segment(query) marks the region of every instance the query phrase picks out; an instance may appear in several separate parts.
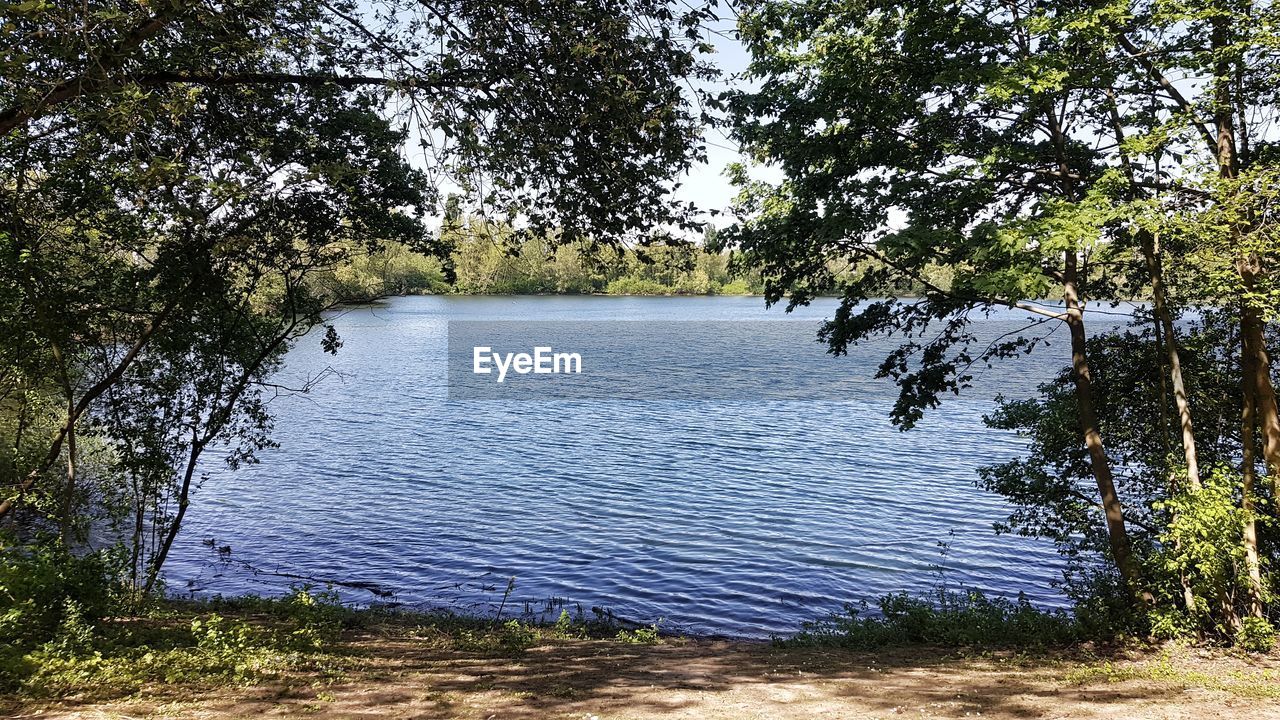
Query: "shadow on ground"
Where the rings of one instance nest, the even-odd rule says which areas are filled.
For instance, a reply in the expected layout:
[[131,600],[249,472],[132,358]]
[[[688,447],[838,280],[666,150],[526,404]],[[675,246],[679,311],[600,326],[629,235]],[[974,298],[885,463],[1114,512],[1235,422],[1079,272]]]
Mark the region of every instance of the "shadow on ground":
[[26,717],[164,717],[467,718],[524,720],[534,718],[624,719],[675,718],[773,719],[812,718],[1120,718],[1145,719],[1280,718],[1280,703],[1267,688],[1280,682],[1280,665],[1275,658],[1244,658],[1191,650],[1134,652],[1101,659],[1084,652],[1030,657],[1009,653],[973,655],[926,648],[903,649],[870,653],[834,650],[782,649],[763,643],[698,640],[640,647],[611,640],[559,641],[533,648],[518,657],[494,657],[440,648],[400,633],[368,633],[352,638],[347,648],[360,662],[336,678],[297,674],[245,688],[224,689],[195,695],[177,688],[155,688],[131,699],[99,704],[58,703]]

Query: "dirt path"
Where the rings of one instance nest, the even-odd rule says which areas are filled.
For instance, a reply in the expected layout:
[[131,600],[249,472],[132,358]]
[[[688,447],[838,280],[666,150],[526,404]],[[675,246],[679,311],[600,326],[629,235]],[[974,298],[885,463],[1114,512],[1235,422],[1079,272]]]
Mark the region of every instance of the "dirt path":
[[73,698],[23,710],[17,717],[66,718],[276,718],[474,718],[478,719],[573,718],[580,720],[646,720],[651,718],[764,719],[834,718],[1161,719],[1211,720],[1219,718],[1280,719],[1280,658],[1247,658],[1189,649],[1149,651],[1096,660],[1083,651],[1067,656],[1029,658],[1013,654],[963,656],[939,650],[910,649],[876,653],[779,649],[758,643],[711,641],[670,642],[655,646],[634,646],[608,640],[566,641],[535,647],[519,658],[495,658],[433,648],[411,638],[367,635],[352,641],[360,663],[333,681],[298,675],[253,686],[195,694],[178,688],[150,688],[136,697],[99,704],[80,704]]

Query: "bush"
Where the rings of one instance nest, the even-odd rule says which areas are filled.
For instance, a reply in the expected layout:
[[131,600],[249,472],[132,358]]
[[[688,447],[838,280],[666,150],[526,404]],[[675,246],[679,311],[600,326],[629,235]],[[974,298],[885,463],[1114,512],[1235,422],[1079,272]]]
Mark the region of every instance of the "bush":
[[1032,607],[1023,595],[1016,602],[1001,598],[991,599],[977,591],[960,592],[940,591],[936,599],[913,597],[903,593],[889,595],[879,599],[879,616],[868,615],[869,606],[846,605],[844,613],[804,624],[800,633],[777,642],[786,645],[827,645],[869,649],[891,646],[922,644],[948,646],[1056,646],[1080,640],[1082,636],[1078,623],[1066,613],[1042,611]]
[[512,619],[496,627],[480,625],[470,628],[458,628],[452,645],[460,650],[503,656],[518,656],[539,643],[540,635],[537,627]]
[[30,650],[14,652],[5,664],[4,690],[18,690],[29,696],[57,696],[84,692],[106,697],[132,693],[151,683],[248,684],[278,673],[299,668],[330,670],[341,661],[330,653],[340,628],[356,613],[336,603],[330,593],[313,593],[302,587],[286,598],[268,599],[249,597],[198,603],[160,603],[151,614],[122,623],[103,623],[100,629],[83,624],[75,612],[70,612],[51,640]]
[[756,294],[748,282],[743,279],[736,279],[721,286],[718,291],[718,294],[725,295],[745,295]]
[[1155,619],[1150,612],[1134,607],[1132,596],[1113,567],[1101,566],[1095,562],[1086,562],[1079,558],[1071,558],[1060,587],[1073,604],[1073,613],[1084,637],[1095,639],[1116,639],[1126,637],[1141,637],[1151,634],[1151,625]]
[[1247,617],[1242,620],[1242,625],[1235,637],[1235,644],[1242,649],[1253,652],[1268,652],[1275,646],[1277,635],[1275,627],[1265,619],[1256,617]]
[[354,247],[339,266],[316,273],[311,280],[317,287],[336,299],[350,301],[362,301],[385,295],[431,294],[448,292],[450,288],[439,259],[417,253],[401,243],[388,242],[372,253]]
[[292,586],[290,593],[281,597],[240,596],[228,598],[220,596],[198,603],[199,607],[231,614],[251,613],[265,615],[273,620],[273,626],[285,633],[280,644],[305,652],[319,650],[337,640],[342,630],[355,627],[377,614],[376,610],[358,611],[343,605],[338,594],[332,590],[317,591],[312,584]]
[[355,613],[341,604],[340,599],[334,591],[315,592],[308,586],[294,587],[292,592],[278,603],[281,615],[293,625],[290,635],[293,646],[303,650],[317,650],[337,639],[342,629],[355,623]]
[[51,640],[69,622],[78,626],[93,626],[110,611],[115,566],[111,554],[98,552],[77,556],[66,550],[60,540],[44,537],[31,544],[16,544],[0,536],[0,645],[13,650],[28,649]]
[[41,667],[40,658],[30,656],[71,657],[87,653],[95,643],[98,623],[112,610],[113,593],[119,565],[110,552],[95,552],[79,555],[69,552],[58,537],[42,536],[29,543],[16,543],[9,536],[0,535],[0,688],[12,688]]
[[644,645],[653,645],[658,644],[661,640],[657,623],[649,626],[636,628],[632,630],[623,629],[618,631],[615,639],[619,641],[631,644]]
[[658,282],[647,279],[631,277],[622,277],[610,282],[606,288],[606,293],[610,295],[643,295],[647,296],[660,295],[669,295],[673,293],[672,289]]
[[157,628],[139,637],[117,626],[89,645],[68,652],[56,642],[50,642],[26,655],[19,669],[21,674],[10,679],[9,685],[30,696],[59,696],[86,692],[105,697],[136,692],[148,683],[251,683],[262,677],[299,664],[304,656],[282,646],[273,633],[262,631],[241,621],[231,620],[215,613],[192,619],[185,629],[180,626]]

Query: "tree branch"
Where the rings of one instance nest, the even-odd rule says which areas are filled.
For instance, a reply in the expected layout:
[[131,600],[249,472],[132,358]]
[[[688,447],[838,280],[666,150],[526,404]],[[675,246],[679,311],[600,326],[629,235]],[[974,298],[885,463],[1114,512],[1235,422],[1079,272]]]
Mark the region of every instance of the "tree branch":
[[200,74],[196,73],[158,72],[139,76],[133,80],[139,84],[153,86],[176,84],[190,84],[211,87],[221,87],[241,85],[261,85],[292,84],[304,86],[315,86],[334,85],[348,89],[363,86],[379,86],[412,85],[412,82],[403,82],[383,77],[367,76],[316,75],[285,73]]
[[1194,119],[1195,107],[1173,84],[1153,62],[1122,32],[1117,32],[1117,39],[1122,48],[1151,76],[1181,109],[1191,115],[1192,124],[1200,133],[1210,151],[1211,155],[1216,158],[1218,153],[1217,144],[1212,135],[1202,124]]
[[[41,117],[50,108],[104,86],[109,80],[105,77],[93,77],[88,71],[56,86],[32,106],[19,105],[0,112],[0,135],[5,135],[15,129]],[[161,12],[139,24],[114,46],[111,54],[116,56],[113,62],[104,65],[100,58],[94,63],[101,69],[118,69],[123,60],[121,55],[135,48],[164,29],[195,3],[174,3]]]

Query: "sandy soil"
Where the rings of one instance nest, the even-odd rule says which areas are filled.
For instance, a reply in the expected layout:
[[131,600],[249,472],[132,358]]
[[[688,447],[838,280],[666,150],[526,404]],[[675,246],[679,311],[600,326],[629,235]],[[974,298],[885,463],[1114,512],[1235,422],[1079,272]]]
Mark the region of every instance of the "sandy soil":
[[182,688],[156,687],[126,699],[99,704],[71,698],[22,709],[13,718],[214,718],[293,717],[324,718],[424,718],[634,720],[657,718],[760,719],[841,718],[1156,719],[1210,720],[1219,718],[1280,719],[1280,658],[1232,656],[1215,651],[1171,648],[1108,654],[1105,659],[1083,648],[1068,654],[1030,657],[1011,653],[963,654],[933,649],[906,649],[872,653],[778,649],[762,643],[700,640],[639,647],[608,640],[567,641],[536,647],[520,658],[495,658],[435,648],[409,637],[367,634],[352,640],[362,660],[337,682],[299,675],[244,688],[231,688],[196,694]]

